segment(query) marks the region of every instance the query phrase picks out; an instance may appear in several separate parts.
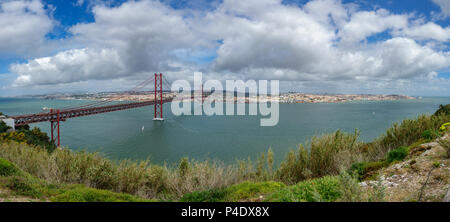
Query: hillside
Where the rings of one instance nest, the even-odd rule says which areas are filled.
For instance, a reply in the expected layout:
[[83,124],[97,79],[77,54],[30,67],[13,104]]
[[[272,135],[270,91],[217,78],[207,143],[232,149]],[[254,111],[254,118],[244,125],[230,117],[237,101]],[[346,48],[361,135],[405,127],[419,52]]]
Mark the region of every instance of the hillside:
[[307,143],[299,145],[298,149],[289,151],[281,165],[273,166],[274,154],[270,149],[254,162],[250,159],[227,165],[217,161],[197,161],[183,157],[178,164],[159,166],[146,161],[110,160],[97,153],[75,152],[67,148],[55,149],[49,145],[48,137],[37,128],[30,130],[27,126],[14,132],[6,131],[0,133],[0,201],[195,201],[345,201],[442,201],[449,186],[450,128],[444,124],[450,122],[450,114],[445,110],[448,106],[443,106],[433,115],[421,115],[414,119],[406,119],[399,123],[394,124],[382,135],[369,143],[358,141],[359,132],[345,133],[340,131],[311,138]]

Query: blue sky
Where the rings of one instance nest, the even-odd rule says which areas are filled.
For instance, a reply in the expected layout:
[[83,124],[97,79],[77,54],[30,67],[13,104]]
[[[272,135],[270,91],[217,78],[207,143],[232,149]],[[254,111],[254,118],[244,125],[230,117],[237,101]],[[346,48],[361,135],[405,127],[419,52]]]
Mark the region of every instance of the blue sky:
[[[70,1],[48,0],[1,0],[0,18],[5,25],[0,30],[0,40],[4,41],[0,47],[0,93],[4,95],[56,92],[74,90],[98,91],[107,90],[96,81],[105,82],[112,89],[129,86],[151,72],[165,72],[174,78],[188,78],[195,71],[203,71],[209,78],[280,79],[289,90],[314,91],[328,87],[335,92],[364,93],[391,93],[450,96],[450,73],[449,62],[450,16],[448,0],[421,0],[417,1],[399,0],[386,1],[312,0],[251,0],[243,2],[234,0],[216,1],[198,0],[188,1],[162,0],[122,1],[76,0]],[[18,30],[7,29],[8,25]]]

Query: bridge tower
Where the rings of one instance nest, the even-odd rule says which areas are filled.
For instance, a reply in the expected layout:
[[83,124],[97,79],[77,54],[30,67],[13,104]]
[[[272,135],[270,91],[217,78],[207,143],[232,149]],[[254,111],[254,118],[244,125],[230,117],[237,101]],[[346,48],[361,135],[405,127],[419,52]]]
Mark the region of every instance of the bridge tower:
[[154,73],[155,77],[154,97],[155,104],[154,105],[154,116],[153,120],[158,121],[163,121],[163,96],[162,87],[163,89],[162,79],[163,77],[161,72],[160,74]]
[[50,113],[52,114],[54,113],[56,114],[56,118],[53,114],[51,117],[51,122],[50,120],[51,126],[51,130],[50,128],[51,134],[51,141],[54,142],[55,142],[55,135],[54,131],[56,130],[56,136],[57,142],[56,144],[59,148],[60,146],[60,111],[58,108],[55,113],[53,109],[50,109]]

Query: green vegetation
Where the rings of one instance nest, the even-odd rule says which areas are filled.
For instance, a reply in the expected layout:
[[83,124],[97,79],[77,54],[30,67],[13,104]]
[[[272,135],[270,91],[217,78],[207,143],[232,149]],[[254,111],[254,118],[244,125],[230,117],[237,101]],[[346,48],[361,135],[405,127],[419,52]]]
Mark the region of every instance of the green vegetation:
[[8,126],[7,127],[6,123],[0,120],[0,133],[5,133],[10,129],[12,128]]
[[15,131],[7,132],[8,129],[11,129],[2,121],[0,121],[0,142],[15,141],[21,143],[25,143],[29,145],[42,147],[48,151],[48,152],[52,152],[56,147],[54,143],[50,141],[50,139],[45,132],[42,132],[39,128],[35,127],[31,131],[28,125],[17,127]]
[[86,186],[77,184],[73,185],[57,184],[52,184],[32,176],[22,171],[9,161],[0,158],[0,188],[3,187],[11,190],[16,195],[38,199],[42,201],[77,202],[123,202],[150,201],[127,194],[117,193],[106,190],[100,190],[86,187]]
[[358,135],[357,131],[353,134],[348,134],[337,131],[335,133],[323,135],[320,137],[313,137],[309,143],[305,146],[301,144],[296,152],[291,150],[288,154],[275,174],[275,178],[287,183],[292,184],[306,179],[320,177],[328,175],[337,175],[342,165],[349,165],[349,163],[362,159],[360,150],[362,143],[357,141]]
[[390,163],[394,162],[395,161],[400,161],[404,159],[408,154],[409,149],[406,147],[402,146],[400,147],[395,149],[388,152],[387,157],[387,162]]
[[433,167],[435,168],[439,168],[441,164],[437,161],[436,161],[434,162],[433,163]]
[[50,198],[51,201],[58,202],[137,202],[150,201],[144,199],[138,198],[129,194],[117,193],[106,190],[100,190],[81,186],[77,186],[76,188],[70,189],[55,196]]
[[181,201],[186,202],[209,202],[232,201],[237,201],[248,200],[252,198],[257,198],[261,195],[269,194],[278,190],[286,186],[283,183],[270,181],[264,182],[253,182],[245,181],[245,182],[231,186],[227,188],[223,188],[203,191],[197,191],[190,193],[184,195],[181,199]]
[[441,114],[446,115],[450,115],[450,104],[445,105],[445,106],[441,104],[438,109],[433,115],[436,116],[443,115]]
[[300,182],[295,185],[287,187],[271,194],[268,198],[269,201],[282,202],[303,202],[307,201],[309,202],[336,201],[340,197],[341,193],[339,179],[338,177],[325,176],[325,177],[309,180],[304,181]]
[[425,130],[422,135],[423,138],[430,141],[439,137],[440,136],[439,131],[430,129],[429,130]]
[[376,176],[375,172],[380,169],[389,166],[389,162],[385,161],[377,161],[373,162],[366,162],[356,163],[352,165],[350,169],[350,173],[355,173],[360,181],[365,180],[367,179],[372,180],[376,179],[377,174]]
[[[312,138],[307,143],[299,145],[298,149],[289,152],[279,167],[273,167],[274,156],[271,150],[262,154],[254,164],[251,160],[241,160],[236,164],[226,165],[220,162],[210,161],[197,161],[183,157],[178,164],[160,166],[152,164],[148,161],[133,162],[128,160],[118,161],[109,160],[96,153],[75,152],[65,148],[59,149],[49,146],[48,137],[38,129],[31,130],[27,127],[18,128],[16,132],[0,134],[0,157],[12,162],[28,175],[33,175],[34,180],[27,176],[15,175],[15,171],[10,171],[11,167],[4,163],[0,165],[0,172],[3,177],[1,184],[7,184],[9,188],[19,193],[52,200],[68,201],[72,200],[81,201],[141,201],[134,196],[120,195],[116,193],[125,193],[147,199],[193,201],[357,201],[380,200],[383,196],[383,189],[375,189],[373,194],[363,195],[357,182],[363,179],[376,179],[376,171],[406,157],[413,146],[437,137],[437,131],[442,124],[450,121],[450,115],[443,111],[431,116],[422,114],[415,119],[407,119],[393,125],[380,137],[369,143],[358,141],[359,131],[350,134],[339,131]],[[84,184],[88,187],[76,187],[80,185],[54,185],[56,184]],[[442,146],[448,148],[447,140]]]
[[11,176],[16,174],[17,172],[17,168],[11,163],[10,162],[0,158],[0,176]]

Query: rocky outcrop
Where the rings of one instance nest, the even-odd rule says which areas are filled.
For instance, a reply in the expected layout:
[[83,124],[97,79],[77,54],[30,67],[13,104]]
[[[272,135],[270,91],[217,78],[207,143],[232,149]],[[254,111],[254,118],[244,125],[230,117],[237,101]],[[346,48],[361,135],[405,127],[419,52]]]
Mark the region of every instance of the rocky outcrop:
[[[386,201],[434,201],[438,202],[443,201],[450,202],[450,160],[446,154],[446,150],[436,142],[432,142],[423,144],[411,148],[407,157],[404,161],[391,165],[378,171],[378,181],[362,181],[359,186],[369,189],[380,184],[385,187],[386,197]],[[439,139],[450,140],[450,134],[447,134]]]

